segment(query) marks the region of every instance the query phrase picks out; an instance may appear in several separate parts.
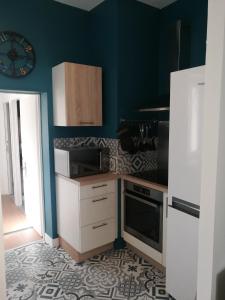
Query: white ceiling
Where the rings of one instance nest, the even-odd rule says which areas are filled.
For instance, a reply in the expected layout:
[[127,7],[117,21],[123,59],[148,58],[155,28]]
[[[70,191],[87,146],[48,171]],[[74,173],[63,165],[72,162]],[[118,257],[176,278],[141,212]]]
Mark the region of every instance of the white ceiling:
[[154,7],[161,9],[167,6],[176,1],[178,0],[137,0],[139,1]]
[[[104,1],[105,0],[55,0],[55,1],[72,6],[85,10],[89,11]],[[178,0],[136,0],[151,6],[161,9]]]
[[91,10],[105,0],[55,0],[55,1],[72,6],[85,10],[89,11]]

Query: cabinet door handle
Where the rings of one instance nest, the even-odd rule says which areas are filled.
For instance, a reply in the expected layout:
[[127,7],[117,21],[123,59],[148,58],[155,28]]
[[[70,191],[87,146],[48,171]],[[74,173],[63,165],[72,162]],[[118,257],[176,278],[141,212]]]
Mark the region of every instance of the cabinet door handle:
[[92,189],[98,189],[96,188],[106,187],[107,185],[108,184],[104,184],[97,186],[93,186]]
[[91,227],[94,229],[94,230],[104,226],[108,225],[108,223],[103,223],[103,224],[96,226]]
[[93,122],[88,122],[80,121],[79,124],[84,125],[93,125],[95,123]]
[[93,203],[98,202],[105,200],[107,200],[107,197],[102,197],[104,198],[96,199],[92,200]]

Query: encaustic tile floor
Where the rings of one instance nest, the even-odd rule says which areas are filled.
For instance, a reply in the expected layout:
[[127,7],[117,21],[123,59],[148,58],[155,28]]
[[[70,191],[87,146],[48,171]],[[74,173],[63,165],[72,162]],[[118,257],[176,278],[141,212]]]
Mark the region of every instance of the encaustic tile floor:
[[78,264],[62,249],[57,249],[49,247],[46,243],[40,241],[11,250],[6,251],[6,264],[7,300],[26,300],[47,299],[70,300],[92,300],[90,299],[105,300],[109,299],[118,300],[122,299],[133,300],[171,299],[165,291],[165,278],[164,274],[128,249],[118,250],[112,250],[94,257],[82,263]]

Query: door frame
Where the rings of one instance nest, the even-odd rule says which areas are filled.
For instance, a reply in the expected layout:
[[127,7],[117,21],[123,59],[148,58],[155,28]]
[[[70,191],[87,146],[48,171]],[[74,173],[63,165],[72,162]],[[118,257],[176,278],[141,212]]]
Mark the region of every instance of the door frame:
[[[26,95],[36,96],[34,100],[36,105],[37,121],[37,130],[36,134],[38,149],[38,154],[39,158],[37,164],[38,162],[39,176],[39,186],[41,198],[40,201],[41,214],[40,212],[41,222],[41,235],[44,239],[45,229],[45,222],[44,201],[44,194],[43,171],[44,165],[43,167],[42,140],[42,136],[41,115],[41,94],[38,92],[32,92],[8,91],[0,90],[0,93],[10,95],[9,102],[15,101],[15,99],[21,99],[23,95],[28,96]],[[20,181],[22,176],[22,175],[20,171],[21,170],[16,170],[17,175],[16,176],[20,177]],[[14,118],[13,122],[18,122]],[[17,159],[19,162],[19,157],[18,155]],[[17,137],[17,144],[18,142],[18,135]],[[22,195],[22,191],[21,192],[21,196],[23,196]],[[21,202],[23,198],[21,197]],[[16,203],[20,205],[22,204],[18,203]]]
[[[37,126],[38,130],[37,135],[38,145],[39,159],[38,161],[40,173],[39,179],[41,192],[41,197],[40,201],[41,207],[41,218],[42,230],[42,234],[43,240],[45,237],[45,222],[44,199],[44,191],[43,172],[44,168],[43,161],[43,147],[42,142],[41,109],[41,92],[29,91],[6,90],[4,90],[0,89],[0,93],[7,94],[13,94],[18,96],[22,94],[31,95],[36,95],[38,96],[36,101],[37,105],[38,122]],[[1,200],[0,203],[0,299],[5,300],[6,298],[6,290],[5,265],[4,252],[5,254],[4,247],[4,242],[2,213],[2,209]],[[1,184],[0,186],[0,201],[1,199]]]
[[41,94],[39,93],[37,93],[37,98],[36,103],[37,111],[38,119],[37,117],[38,127],[37,125],[38,130],[37,134],[38,146],[39,157],[38,161],[39,169],[39,182],[40,186],[39,186],[41,193],[40,192],[41,197],[40,201],[41,211],[41,227],[42,231],[41,233],[43,240],[45,237],[45,220],[44,201],[44,185],[43,166],[44,168],[43,160],[43,156],[42,137],[42,132],[41,113]]
[[38,151],[38,160],[39,178],[39,186],[41,198],[40,201],[41,214],[40,212],[41,222],[41,235],[43,238],[44,239],[45,228],[44,215],[44,193],[43,174],[43,162],[42,147],[42,143],[41,124],[41,97],[40,93],[32,93],[34,94],[28,93],[25,95],[36,95],[35,99],[37,118],[37,133],[36,139],[37,137]]

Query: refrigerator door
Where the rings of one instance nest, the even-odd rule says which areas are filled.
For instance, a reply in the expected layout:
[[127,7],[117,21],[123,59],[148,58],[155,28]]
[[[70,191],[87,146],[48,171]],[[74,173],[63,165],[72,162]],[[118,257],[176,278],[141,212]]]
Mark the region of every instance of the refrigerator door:
[[198,233],[199,219],[189,214],[183,212],[172,207],[168,207],[167,242],[167,252],[166,259],[167,263],[166,270],[166,286],[167,292],[173,296],[177,300],[195,300],[197,288],[197,267],[198,245]]
[[170,114],[170,128],[169,151],[169,188],[168,192],[169,198],[169,204],[171,204],[172,199],[172,195],[176,197],[198,205],[199,205],[200,193],[201,152],[202,142],[203,107],[204,102],[204,66],[172,73],[171,78]]

